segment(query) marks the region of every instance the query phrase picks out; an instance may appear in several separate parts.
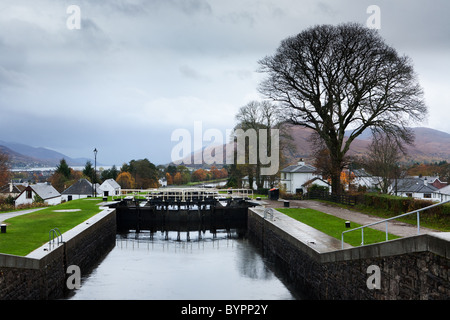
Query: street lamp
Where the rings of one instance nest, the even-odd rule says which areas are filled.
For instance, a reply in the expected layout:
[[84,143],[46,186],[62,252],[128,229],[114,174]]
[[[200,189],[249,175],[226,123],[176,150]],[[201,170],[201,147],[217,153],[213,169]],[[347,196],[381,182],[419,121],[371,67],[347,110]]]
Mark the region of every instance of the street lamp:
[[96,160],[97,152],[98,152],[96,148],[95,148],[93,152],[94,152],[94,176],[93,180],[94,188],[94,197],[96,197],[97,196],[96,191]]

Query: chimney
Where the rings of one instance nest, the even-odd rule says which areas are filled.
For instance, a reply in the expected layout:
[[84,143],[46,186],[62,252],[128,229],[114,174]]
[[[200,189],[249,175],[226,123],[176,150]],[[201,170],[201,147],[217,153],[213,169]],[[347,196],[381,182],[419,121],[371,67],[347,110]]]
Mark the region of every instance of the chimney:
[[298,160],[298,165],[301,166],[305,165],[305,163],[301,157],[299,161]]
[[11,179],[11,182],[9,184],[9,190],[11,194],[13,190],[13,182]]

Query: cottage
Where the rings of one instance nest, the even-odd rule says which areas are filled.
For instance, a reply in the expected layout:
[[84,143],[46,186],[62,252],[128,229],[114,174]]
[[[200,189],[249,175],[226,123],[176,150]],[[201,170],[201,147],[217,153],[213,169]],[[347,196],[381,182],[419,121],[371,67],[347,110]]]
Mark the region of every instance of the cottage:
[[38,183],[40,184],[29,185],[19,194],[15,200],[15,204],[16,206],[28,204],[31,204],[42,199],[46,205],[56,205],[61,203],[61,194],[49,183]]
[[305,164],[301,158],[300,161],[295,165],[291,165],[281,170],[281,174],[280,185],[289,193],[305,193],[306,189],[304,185],[307,181],[311,180],[316,177],[321,178],[320,176],[316,174],[316,168],[310,165]]
[[119,184],[113,179],[107,179],[99,187],[102,192],[104,197],[121,195],[120,194],[121,192],[121,188]]
[[441,181],[439,177],[437,176],[422,176],[417,178],[421,178],[427,185],[431,185],[437,188],[438,189],[440,189],[447,186],[449,184],[446,182]]
[[436,191],[436,193],[435,193],[439,201],[445,201],[450,200],[450,185],[448,185],[446,186],[441,188]]
[[350,172],[352,172],[352,184],[356,185],[358,187],[364,187],[370,190],[371,189],[376,189],[379,185],[381,178],[379,177],[372,176],[371,174],[367,173],[365,169],[363,168],[361,169],[354,169]]
[[28,186],[26,185],[14,183],[11,180],[11,182],[1,187],[0,188],[0,197],[4,198],[11,197],[14,199],[20,195],[24,189]]
[[100,186],[97,185],[95,186],[90,182],[86,179],[83,178],[74,183],[74,184],[62,192],[62,201],[69,201],[77,199],[85,198],[94,196],[95,192],[98,197],[102,192]]
[[390,187],[388,192],[395,194],[399,196],[408,197],[412,197],[417,199],[434,200],[440,200],[437,191],[438,189],[432,185],[428,185],[427,182],[419,178],[410,178],[397,179]]
[[331,192],[331,185],[326,181],[318,177],[314,177],[313,179],[309,180],[302,185],[304,192],[306,192],[311,186],[316,185],[318,186],[327,188],[327,192]]

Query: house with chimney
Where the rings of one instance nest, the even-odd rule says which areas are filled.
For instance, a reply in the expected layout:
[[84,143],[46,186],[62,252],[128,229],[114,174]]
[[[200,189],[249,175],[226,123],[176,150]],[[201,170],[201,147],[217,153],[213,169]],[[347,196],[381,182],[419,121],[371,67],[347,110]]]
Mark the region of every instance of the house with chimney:
[[428,184],[427,180],[422,179],[417,177],[409,177],[405,178],[394,180],[389,189],[389,193],[399,196],[407,197],[411,197],[416,199],[431,200],[440,201],[438,194],[439,189],[432,185],[433,184]]
[[306,164],[301,158],[297,163],[298,164],[291,165],[281,170],[280,185],[282,187],[286,190],[287,193],[296,193],[303,194],[307,192],[307,187],[314,182],[320,185],[328,185],[328,183],[324,181],[320,175],[316,174],[317,170],[314,166]]
[[12,181],[11,182],[7,184],[0,187],[0,198],[6,198],[11,197],[14,199],[18,197],[27,186],[22,183],[16,183]]

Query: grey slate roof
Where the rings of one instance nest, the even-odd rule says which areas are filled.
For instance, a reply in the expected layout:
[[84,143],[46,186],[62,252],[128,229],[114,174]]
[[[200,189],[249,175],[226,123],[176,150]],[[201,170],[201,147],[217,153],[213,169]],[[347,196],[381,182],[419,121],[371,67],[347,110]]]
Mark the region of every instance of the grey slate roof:
[[316,172],[316,168],[310,165],[305,164],[301,165],[297,165],[291,165],[281,170],[281,172],[286,173],[312,173]]
[[106,183],[110,184],[112,188],[113,187],[115,189],[119,189],[121,188],[119,184],[113,179],[109,179],[105,180],[102,184],[102,185]]
[[44,200],[53,198],[61,196],[61,195],[52,185],[44,183],[40,184],[31,185],[28,187],[31,187],[34,191],[37,194]]
[[[397,182],[397,191],[401,192],[422,193],[432,193],[437,191],[438,189],[435,187],[431,185],[425,185],[424,181],[422,179],[418,178],[405,178],[403,179],[398,179]],[[393,184],[394,189],[395,188],[395,184]]]
[[88,180],[84,179],[80,179],[61,193],[64,195],[92,195],[93,191],[93,187],[91,183]]

